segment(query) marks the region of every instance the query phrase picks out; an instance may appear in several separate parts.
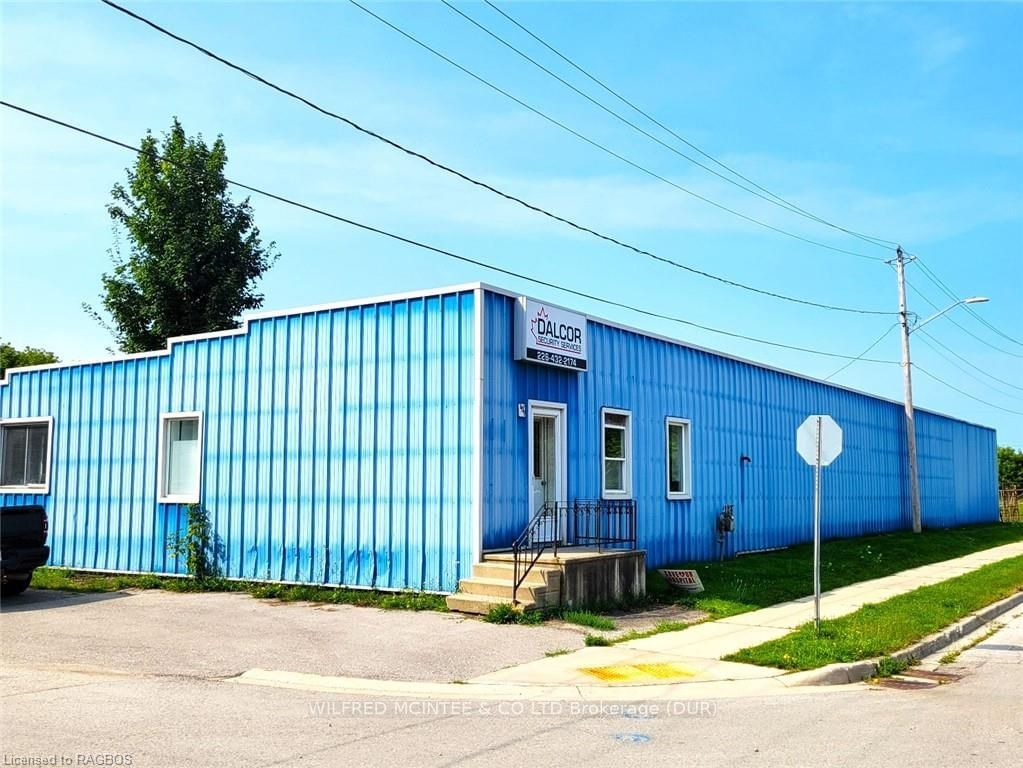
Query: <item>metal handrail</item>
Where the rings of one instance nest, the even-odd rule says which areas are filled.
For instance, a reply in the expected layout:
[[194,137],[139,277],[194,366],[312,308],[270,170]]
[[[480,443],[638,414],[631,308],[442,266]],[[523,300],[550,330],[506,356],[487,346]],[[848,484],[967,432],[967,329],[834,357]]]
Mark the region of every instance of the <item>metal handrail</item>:
[[[556,558],[559,546],[595,546],[599,552],[608,547],[624,547],[635,550],[637,542],[637,507],[635,499],[577,500],[570,502],[545,502],[512,544],[513,562],[513,605],[518,603],[518,589],[544,552],[551,547]],[[541,535],[549,530],[550,536]]]
[[553,552],[556,557],[559,535],[555,536],[553,541],[541,539],[537,534],[543,524],[548,522],[553,523],[551,529],[558,535],[560,531],[559,509],[557,502],[545,502],[531,520],[522,533],[512,544],[513,560],[513,586],[512,603],[517,604],[518,590],[528,574],[548,546],[553,546]]

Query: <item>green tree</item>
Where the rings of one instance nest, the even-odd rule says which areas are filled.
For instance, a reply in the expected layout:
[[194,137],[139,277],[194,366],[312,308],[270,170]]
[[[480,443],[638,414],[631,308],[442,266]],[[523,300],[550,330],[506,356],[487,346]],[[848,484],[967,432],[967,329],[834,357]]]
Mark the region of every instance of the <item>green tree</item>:
[[19,350],[9,343],[0,341],[0,379],[4,376],[7,369],[36,365],[59,362],[58,357],[51,352],[43,349],[27,346]]
[[111,331],[119,348],[126,353],[163,349],[168,337],[237,328],[241,312],[262,306],[263,296],[255,291],[255,283],[277,258],[273,243],[263,247],[248,198],[237,204],[230,199],[224,174],[228,154],[221,136],[209,148],[200,136],[188,137],[177,118],[160,144],[147,132],[134,167],[127,171],[128,185],[114,184],[108,213],[127,235],[131,254],[124,259],[117,248],[112,249],[113,271],[102,276],[101,302],[112,322],[108,322],[87,304],[85,309]]
[[1010,487],[1023,488],[1023,452],[1007,446],[997,448],[999,486],[1003,488]]

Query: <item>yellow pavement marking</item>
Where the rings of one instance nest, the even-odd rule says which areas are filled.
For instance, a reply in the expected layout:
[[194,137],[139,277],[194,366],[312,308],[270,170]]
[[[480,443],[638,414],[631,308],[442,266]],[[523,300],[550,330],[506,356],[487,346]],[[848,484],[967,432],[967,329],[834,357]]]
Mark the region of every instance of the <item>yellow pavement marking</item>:
[[697,671],[676,663],[656,663],[654,664],[623,664],[598,667],[580,668],[581,672],[606,682],[621,682],[640,681],[653,679],[661,680],[693,677]]

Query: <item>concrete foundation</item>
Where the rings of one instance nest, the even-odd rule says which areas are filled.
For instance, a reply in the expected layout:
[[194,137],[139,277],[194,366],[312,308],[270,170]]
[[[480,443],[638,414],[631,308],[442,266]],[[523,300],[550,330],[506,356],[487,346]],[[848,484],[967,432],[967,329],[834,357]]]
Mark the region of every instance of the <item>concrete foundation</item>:
[[[591,548],[560,548],[556,557],[551,551],[542,555],[529,573],[517,596],[517,604],[524,609],[560,606],[571,607],[614,603],[644,596],[646,589],[646,553],[642,550],[598,550]],[[495,604],[512,602],[511,588],[513,555],[509,552],[484,554],[483,562],[474,566],[474,577],[462,580],[459,593],[448,597],[448,605],[453,610],[483,614]]]
[[640,550],[575,553],[568,550],[559,553],[559,563],[562,574],[562,588],[561,601],[563,606],[572,607],[619,602],[643,596],[646,592],[646,566],[645,551]]

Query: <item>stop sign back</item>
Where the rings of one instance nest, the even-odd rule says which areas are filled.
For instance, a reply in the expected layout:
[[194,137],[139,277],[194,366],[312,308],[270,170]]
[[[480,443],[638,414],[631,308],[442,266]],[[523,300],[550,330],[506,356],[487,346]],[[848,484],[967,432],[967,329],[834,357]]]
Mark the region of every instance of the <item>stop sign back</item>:
[[842,451],[843,434],[838,424],[829,415],[811,415],[797,428],[796,439],[797,452],[809,465],[815,465],[817,461],[817,432],[819,423],[820,435],[820,466],[827,466],[837,458]]

